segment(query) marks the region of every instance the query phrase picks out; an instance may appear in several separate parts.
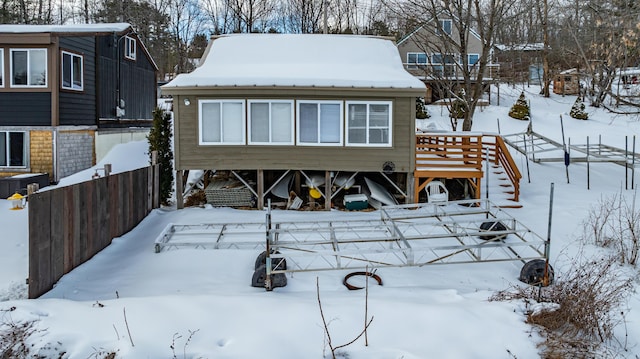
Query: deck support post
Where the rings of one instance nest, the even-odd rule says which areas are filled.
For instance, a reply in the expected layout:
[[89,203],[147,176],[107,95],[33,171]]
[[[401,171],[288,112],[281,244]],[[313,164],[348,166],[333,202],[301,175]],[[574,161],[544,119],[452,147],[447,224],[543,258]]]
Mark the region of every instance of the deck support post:
[[329,171],[325,171],[325,185],[324,190],[325,206],[325,210],[331,210],[331,196],[332,192],[331,179],[331,172]]
[[416,203],[417,203],[417,200],[414,195],[414,175],[412,172],[408,172],[410,173],[407,173],[406,182],[406,190],[407,196],[405,199],[405,204]]
[[258,169],[257,172],[257,208],[261,210],[264,209],[264,170],[262,169]]
[[175,177],[176,179],[176,208],[179,209],[183,209],[184,207],[184,200],[183,193],[184,189],[183,176],[184,171],[182,170],[178,170]]

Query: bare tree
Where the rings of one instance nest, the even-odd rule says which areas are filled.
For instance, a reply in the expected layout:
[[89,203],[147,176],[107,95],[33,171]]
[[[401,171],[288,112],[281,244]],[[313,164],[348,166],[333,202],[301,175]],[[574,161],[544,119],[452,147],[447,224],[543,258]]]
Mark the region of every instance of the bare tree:
[[[471,131],[473,115],[482,96],[491,61],[491,56],[498,28],[507,15],[511,2],[499,0],[449,0],[445,1],[433,0],[385,0],[386,6],[408,20],[421,26],[413,35],[414,41],[427,54],[429,66],[425,67],[427,77],[434,80],[443,97],[455,97],[464,104],[462,130]],[[475,36],[479,41],[481,47],[470,51],[470,36]]]
[[[590,100],[591,105],[597,107],[606,106],[605,100],[609,95],[618,102],[622,99],[612,89],[615,79],[622,79],[619,75],[623,69],[637,64],[640,59],[638,48],[640,37],[640,5],[635,2],[620,0],[607,1],[593,0],[580,13],[577,9],[574,15],[565,19],[565,25],[571,35],[576,54],[588,83],[585,94]],[[636,107],[640,107],[637,102],[626,101],[626,104]]]
[[170,0],[168,7],[170,18],[170,26],[173,37],[176,54],[175,62],[176,66],[175,71],[177,73],[187,72],[193,69],[188,57],[188,43],[198,34],[202,33],[206,19],[206,15],[201,12],[199,4],[197,0]]
[[293,33],[316,33],[320,32],[322,25],[322,10],[323,1],[293,0],[280,1],[280,8],[282,16],[282,27],[284,32]]
[[232,32],[233,29],[231,25],[231,10],[227,1],[215,0],[202,0],[203,10],[208,18],[208,21],[211,25],[213,34],[222,34]]
[[246,33],[253,32],[263,32],[268,29],[268,25],[272,19],[270,18],[275,8],[275,0],[224,0],[226,5],[230,9],[231,17],[228,19],[233,23],[233,32],[242,32]]
[[52,22],[52,4],[51,0],[4,0],[0,9],[3,20],[7,22],[27,24],[48,24]]

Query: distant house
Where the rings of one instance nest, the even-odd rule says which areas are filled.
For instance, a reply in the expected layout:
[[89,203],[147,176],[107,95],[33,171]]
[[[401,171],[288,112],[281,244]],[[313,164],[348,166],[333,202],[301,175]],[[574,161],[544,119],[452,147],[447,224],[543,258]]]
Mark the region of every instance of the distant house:
[[[442,86],[442,79],[453,84],[462,79],[461,70],[464,62],[460,53],[452,51],[453,47],[444,38],[459,39],[460,35],[450,19],[441,19],[437,22],[433,21],[419,27],[397,43],[398,49],[406,70],[427,84],[427,91],[425,99],[428,103],[438,99],[438,86]],[[470,31],[468,38],[467,55],[466,61],[472,74],[477,74],[478,68],[477,64],[482,53],[482,45],[479,35],[474,31]],[[499,66],[491,61],[482,77],[483,82],[491,82],[499,76]],[[455,40],[458,44],[460,40]]]
[[537,84],[542,84],[542,52],[545,44],[540,43],[527,43],[525,44],[497,45],[494,58],[494,61],[500,65],[500,76],[501,80],[506,81],[523,83],[530,82]]
[[314,186],[312,178],[320,178],[325,185],[313,195],[324,196],[326,209],[330,206],[331,199],[340,188],[336,179],[341,175],[376,178],[384,183],[391,182],[406,194],[415,165],[415,122],[416,98],[425,94],[425,84],[404,70],[397,48],[391,40],[366,36],[306,34],[237,34],[212,38],[199,67],[189,74],[181,74],[162,87],[163,94],[172,95],[175,120],[175,164],[179,179],[184,171],[200,169],[232,172],[251,188],[260,208],[271,195],[270,191],[288,173],[296,173],[293,188],[300,196],[307,194],[301,188]]
[[156,104],[156,65],[130,25],[125,23],[110,24],[56,25],[0,25],[0,109],[0,177],[33,173],[48,173],[52,182],[93,165],[100,156],[116,143],[144,137]]

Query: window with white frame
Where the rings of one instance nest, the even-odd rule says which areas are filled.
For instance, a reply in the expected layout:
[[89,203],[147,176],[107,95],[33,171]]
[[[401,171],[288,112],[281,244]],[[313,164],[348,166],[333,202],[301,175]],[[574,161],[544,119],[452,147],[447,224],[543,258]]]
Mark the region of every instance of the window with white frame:
[[249,144],[265,144],[288,145],[293,145],[293,101],[263,100],[250,100],[248,113],[249,131]]
[[26,133],[17,131],[16,132],[0,131],[0,167],[26,167]]
[[407,62],[408,68],[416,68],[419,66],[425,66],[427,63],[427,54],[425,53],[420,53],[410,52],[408,53],[407,54]]
[[347,103],[347,145],[352,146],[384,146],[388,147],[392,145],[392,102],[384,101],[369,102],[353,101]]
[[47,49],[11,49],[10,63],[11,87],[47,87]]
[[127,59],[134,60],[136,59],[136,48],[137,44],[135,38],[127,36],[125,36],[125,56]]
[[437,33],[439,34],[443,32],[444,33],[448,35],[452,35],[452,20],[448,19],[443,19],[445,20],[439,20],[439,26],[437,29]]
[[4,49],[1,49],[0,47],[0,87],[4,87]]
[[479,54],[468,54],[467,57],[468,61],[468,65],[471,67],[475,65],[479,60]]
[[245,144],[245,126],[245,100],[199,100],[199,143],[202,145],[241,145]]
[[336,101],[298,101],[297,115],[297,140],[299,145],[323,145],[327,146],[336,145],[341,145],[343,142],[343,117],[342,102]]
[[61,72],[62,88],[64,89],[82,91],[83,89],[83,56],[64,51],[62,51],[62,65]]

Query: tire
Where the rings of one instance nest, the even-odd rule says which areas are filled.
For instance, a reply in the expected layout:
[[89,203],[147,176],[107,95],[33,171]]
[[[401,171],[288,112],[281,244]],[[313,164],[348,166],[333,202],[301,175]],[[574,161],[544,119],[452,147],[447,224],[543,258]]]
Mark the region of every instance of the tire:
[[[284,258],[279,258],[277,259],[272,259],[272,270],[286,270],[287,268],[286,259]],[[254,264],[254,270],[258,269],[261,265],[266,265],[266,251],[262,251],[258,256]],[[271,253],[280,254],[280,252],[276,251]]]
[[[266,265],[260,265],[254,272],[252,277],[251,286],[254,287],[265,288],[266,274]],[[287,276],[283,273],[277,273],[271,275],[271,284],[273,288],[279,287],[283,287],[287,285]]]
[[373,278],[378,284],[382,286],[382,281],[381,277],[374,273],[370,272],[359,271],[357,272],[353,272],[346,275],[343,280],[343,285],[349,289],[350,290],[359,290],[364,288],[362,287],[355,286],[349,283],[348,284],[348,279],[354,276],[365,276]]
[[[480,231],[503,231],[507,230],[506,226],[501,222],[487,221],[489,222],[483,222],[480,226]],[[506,238],[508,234],[495,234],[493,235],[480,235],[479,238],[483,240],[502,240]]]
[[553,283],[554,275],[554,271],[551,265],[548,263],[547,276],[547,281],[544,277],[545,271],[546,261],[541,259],[535,259],[526,263],[522,268],[520,273],[519,280],[527,284],[535,286],[547,286]]

